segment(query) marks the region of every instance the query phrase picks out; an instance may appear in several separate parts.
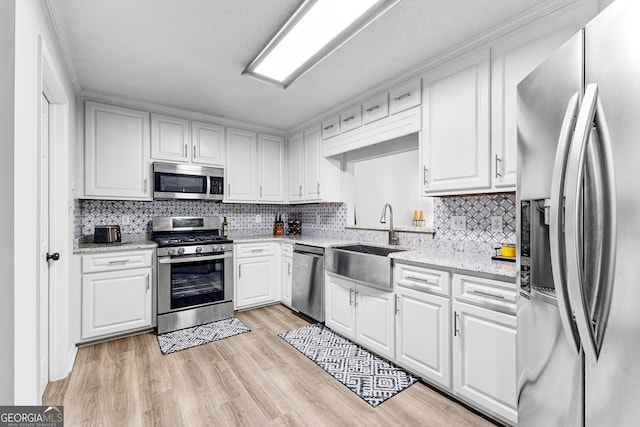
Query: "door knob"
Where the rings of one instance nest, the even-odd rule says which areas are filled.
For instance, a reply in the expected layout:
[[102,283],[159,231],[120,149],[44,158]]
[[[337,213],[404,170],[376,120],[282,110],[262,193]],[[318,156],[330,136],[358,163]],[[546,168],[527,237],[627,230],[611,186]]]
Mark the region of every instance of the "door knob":
[[47,253],[46,256],[46,260],[48,261],[52,260],[54,261],[58,261],[60,258],[60,254],[56,252],[56,253],[51,254]]

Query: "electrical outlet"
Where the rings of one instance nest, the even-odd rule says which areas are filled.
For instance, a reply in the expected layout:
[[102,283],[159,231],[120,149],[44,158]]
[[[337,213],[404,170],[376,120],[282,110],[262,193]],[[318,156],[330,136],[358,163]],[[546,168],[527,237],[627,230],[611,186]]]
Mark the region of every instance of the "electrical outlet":
[[130,225],[130,216],[128,215],[122,215],[121,220],[121,224],[124,225]]
[[502,232],[503,230],[503,217],[501,216],[491,216],[491,231],[494,232]]
[[452,216],[450,219],[450,226],[452,230],[466,230],[466,217],[464,216]]
[[258,214],[256,214],[255,218],[255,222],[258,223],[262,223],[262,215]]

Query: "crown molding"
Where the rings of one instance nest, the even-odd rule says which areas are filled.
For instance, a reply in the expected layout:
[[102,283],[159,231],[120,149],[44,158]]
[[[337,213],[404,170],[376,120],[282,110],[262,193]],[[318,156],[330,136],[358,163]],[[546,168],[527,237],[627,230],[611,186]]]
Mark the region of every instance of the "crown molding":
[[73,86],[76,93],[80,93],[82,89],[82,86],[77,74],[72,58],[68,40],[65,33],[58,2],[57,0],[45,0],[46,5],[52,25],[60,46],[65,64]]

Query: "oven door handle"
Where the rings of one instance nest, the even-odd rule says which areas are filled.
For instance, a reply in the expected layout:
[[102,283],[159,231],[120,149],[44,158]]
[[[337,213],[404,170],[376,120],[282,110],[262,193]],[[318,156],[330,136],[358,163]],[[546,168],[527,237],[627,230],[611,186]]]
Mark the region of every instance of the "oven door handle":
[[158,264],[169,264],[186,263],[198,261],[207,261],[223,259],[230,258],[233,256],[233,252],[227,252],[222,255],[201,256],[195,257],[183,257],[179,258],[163,257],[158,258]]

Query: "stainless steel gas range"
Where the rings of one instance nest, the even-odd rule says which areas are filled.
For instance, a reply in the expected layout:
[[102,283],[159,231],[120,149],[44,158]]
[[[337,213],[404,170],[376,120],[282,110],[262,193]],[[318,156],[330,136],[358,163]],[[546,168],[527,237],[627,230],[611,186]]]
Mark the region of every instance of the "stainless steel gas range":
[[233,316],[233,242],[220,234],[220,219],[216,217],[155,217],[152,221],[152,238],[158,245],[157,253],[158,295],[157,305],[158,309],[157,325],[159,334],[206,323]]

